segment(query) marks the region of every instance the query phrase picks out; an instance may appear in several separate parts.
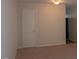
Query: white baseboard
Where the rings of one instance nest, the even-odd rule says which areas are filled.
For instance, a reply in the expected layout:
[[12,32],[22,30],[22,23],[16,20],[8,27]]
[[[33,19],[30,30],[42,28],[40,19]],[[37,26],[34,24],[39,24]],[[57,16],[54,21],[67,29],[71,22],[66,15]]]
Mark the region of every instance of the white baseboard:
[[[40,47],[51,46],[63,45],[67,44],[64,42],[60,42],[62,43],[58,43],[46,44],[41,44],[34,46],[30,46],[33,47]],[[30,48],[28,47],[18,47],[18,49],[26,48]]]
[[59,43],[49,44],[41,44],[36,46],[36,47],[40,47],[49,46],[54,46],[61,45],[65,45],[66,43],[64,41],[63,43]]

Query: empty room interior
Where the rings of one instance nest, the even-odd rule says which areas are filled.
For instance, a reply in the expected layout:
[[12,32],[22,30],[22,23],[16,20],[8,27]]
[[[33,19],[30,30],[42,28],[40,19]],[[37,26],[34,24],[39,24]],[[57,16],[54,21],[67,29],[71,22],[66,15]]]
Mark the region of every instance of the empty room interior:
[[1,3],[1,59],[77,59],[77,1],[75,0],[2,0]]

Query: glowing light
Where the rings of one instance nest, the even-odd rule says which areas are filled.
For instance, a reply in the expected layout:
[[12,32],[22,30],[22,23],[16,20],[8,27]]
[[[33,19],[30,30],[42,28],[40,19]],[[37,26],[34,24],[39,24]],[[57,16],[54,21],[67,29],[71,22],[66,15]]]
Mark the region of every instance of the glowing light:
[[64,0],[53,0],[51,1],[55,4],[59,4],[64,2]]
[[54,2],[54,4],[60,4],[60,2]]

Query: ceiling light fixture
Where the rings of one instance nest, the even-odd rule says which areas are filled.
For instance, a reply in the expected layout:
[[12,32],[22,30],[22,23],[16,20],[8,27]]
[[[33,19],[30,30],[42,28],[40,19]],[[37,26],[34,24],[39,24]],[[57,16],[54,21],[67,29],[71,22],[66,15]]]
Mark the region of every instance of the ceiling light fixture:
[[64,0],[53,0],[51,1],[55,4],[59,4],[64,2]]

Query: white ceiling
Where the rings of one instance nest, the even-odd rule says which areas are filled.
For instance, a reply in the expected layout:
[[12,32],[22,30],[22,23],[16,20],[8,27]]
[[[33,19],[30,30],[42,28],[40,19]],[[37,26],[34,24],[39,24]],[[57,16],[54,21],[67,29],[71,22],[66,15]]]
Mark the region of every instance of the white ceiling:
[[[19,0],[17,1],[24,2],[48,2],[53,0]],[[77,0],[64,0],[67,2],[65,3],[69,5],[76,4],[77,4]]]

